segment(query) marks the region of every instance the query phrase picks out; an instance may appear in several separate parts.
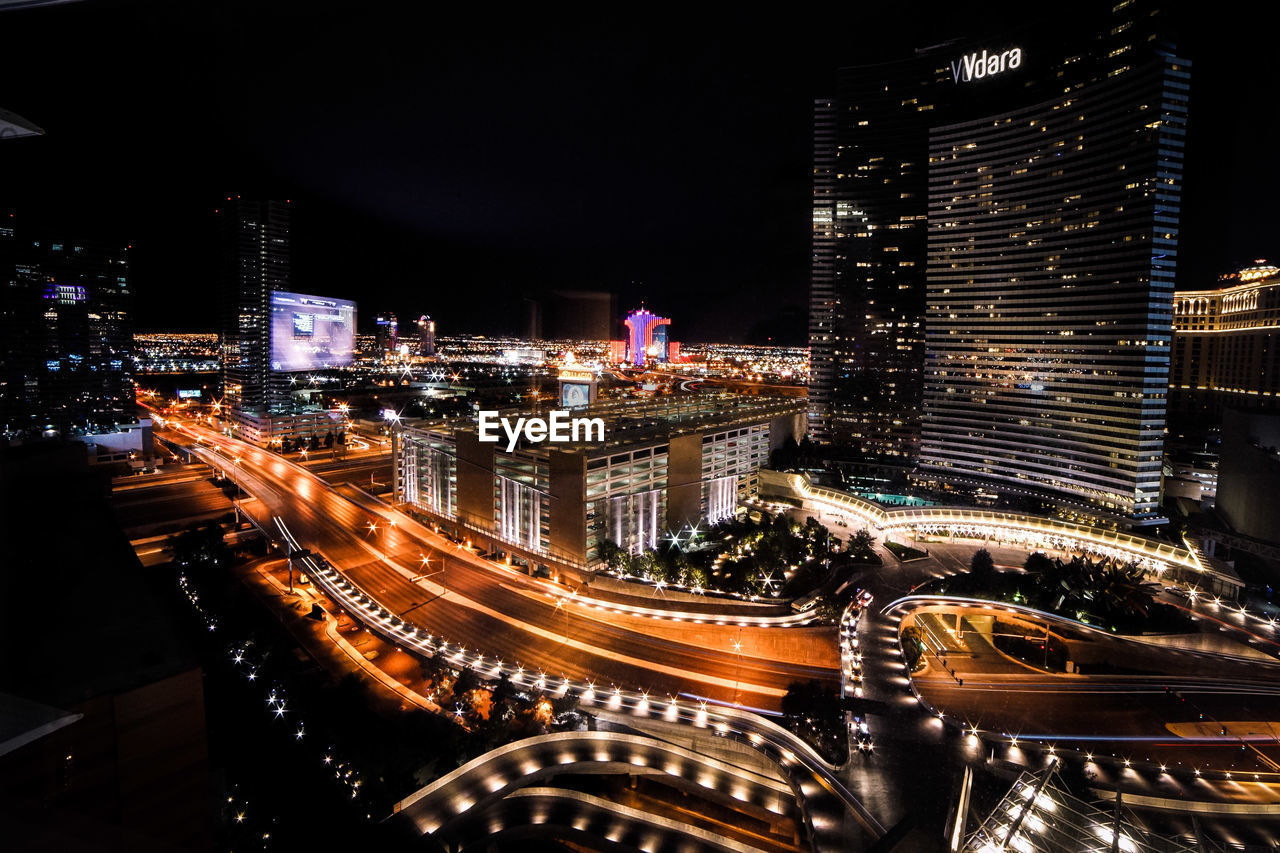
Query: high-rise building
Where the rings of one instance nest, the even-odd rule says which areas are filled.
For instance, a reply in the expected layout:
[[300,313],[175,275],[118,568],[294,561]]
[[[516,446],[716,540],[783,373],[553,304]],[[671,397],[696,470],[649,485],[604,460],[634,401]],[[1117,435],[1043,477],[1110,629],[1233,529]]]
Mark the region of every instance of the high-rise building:
[[389,312],[385,312],[376,316],[375,323],[375,332],[377,349],[380,355],[384,357],[394,355],[398,348],[398,326],[396,314]]
[[436,356],[435,339],[435,325],[433,320],[427,315],[422,315],[417,322],[419,338],[420,350],[419,354],[425,357]]
[[231,408],[256,413],[288,410],[290,401],[287,377],[272,373],[270,348],[271,292],[290,290],[290,234],[291,204],[287,201],[250,201],[237,196],[228,198],[218,210],[221,250],[220,282],[223,320],[222,327],[223,387],[226,402]]
[[659,317],[643,307],[627,315],[624,324],[628,331],[628,350],[627,359],[633,366],[642,366],[653,361],[665,361],[666,326],[670,324],[670,319]]
[[811,328],[815,438],[855,448],[867,457],[917,462],[924,477],[956,485],[1082,503],[1132,520],[1154,519],[1158,510],[1189,65],[1174,54],[1160,9],[1132,1],[1082,5],[1069,17],[1003,37],[948,43],[901,60],[841,70],[837,97],[818,102],[815,121],[814,250]]
[[1259,260],[1255,265],[1220,277],[1218,289],[1177,291],[1174,298],[1174,344],[1170,390],[1170,407],[1183,413],[1217,418],[1227,406],[1273,410],[1280,408],[1280,278],[1280,268]]
[[47,240],[16,226],[16,215],[8,213],[0,231],[0,393],[0,429],[8,434],[30,436],[53,431],[63,436],[112,430],[117,424],[135,421],[132,367],[133,350],[128,251],[125,247],[81,241]]

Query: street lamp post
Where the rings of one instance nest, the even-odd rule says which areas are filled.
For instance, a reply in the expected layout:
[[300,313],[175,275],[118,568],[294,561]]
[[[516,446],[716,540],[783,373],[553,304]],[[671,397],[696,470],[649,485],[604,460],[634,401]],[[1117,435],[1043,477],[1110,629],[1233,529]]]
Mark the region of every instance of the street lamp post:
[[[439,558],[440,568],[433,572],[428,571],[410,578],[410,583],[416,583],[420,581],[434,577],[438,575],[443,576],[445,572],[446,564],[446,559],[442,556]],[[420,558],[424,569],[430,568],[430,559],[424,554],[420,554]],[[442,597],[447,594],[447,587],[443,577],[438,582],[442,590],[439,597]]]

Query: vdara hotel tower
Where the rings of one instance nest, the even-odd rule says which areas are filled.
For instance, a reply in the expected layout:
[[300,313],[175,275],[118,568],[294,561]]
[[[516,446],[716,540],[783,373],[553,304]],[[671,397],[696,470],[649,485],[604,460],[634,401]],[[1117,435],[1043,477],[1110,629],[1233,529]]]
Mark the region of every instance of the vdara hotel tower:
[[1081,3],[1054,21],[1012,33],[928,48],[901,60],[840,70],[836,97],[818,101],[815,114],[814,241],[810,321],[812,422],[815,439],[847,447],[857,458],[894,461],[937,483],[1081,504],[1140,524],[1158,515],[1189,70],[1166,36],[1162,11],[1142,2]]

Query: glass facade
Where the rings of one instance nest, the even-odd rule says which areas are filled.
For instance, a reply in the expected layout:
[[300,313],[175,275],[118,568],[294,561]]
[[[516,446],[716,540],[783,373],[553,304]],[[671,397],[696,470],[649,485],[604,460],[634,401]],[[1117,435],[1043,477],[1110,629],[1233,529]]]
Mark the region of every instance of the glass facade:
[[[1135,520],[1158,515],[1189,70],[1164,37],[1161,11],[1142,1],[1112,4],[1086,4],[1058,26],[922,51],[909,59],[841,70],[837,97],[817,103],[815,123],[813,288],[811,292],[812,417],[816,439],[846,446],[864,459],[913,465],[925,479],[1084,503]],[[985,55],[988,73],[966,77],[966,64]],[[999,63],[1017,50],[1019,63]]]
[[1162,57],[1151,63],[1068,88],[1054,99],[997,116],[936,128],[930,136],[930,202],[925,422],[920,468],[957,480],[1070,495],[1125,516],[1144,518],[1158,514],[1186,112],[1187,73],[1176,58]]
[[111,431],[116,424],[135,421],[133,376],[132,298],[128,280],[130,255],[125,247],[70,241],[59,242],[36,239],[22,227],[12,225],[0,232],[0,401],[0,433],[37,435],[51,429],[65,435]]
[[290,290],[290,234],[291,206],[285,201],[250,201],[237,198],[227,198],[218,211],[221,260],[223,389],[228,407],[257,412],[281,412],[289,409],[290,398],[288,377],[270,370],[270,293]]

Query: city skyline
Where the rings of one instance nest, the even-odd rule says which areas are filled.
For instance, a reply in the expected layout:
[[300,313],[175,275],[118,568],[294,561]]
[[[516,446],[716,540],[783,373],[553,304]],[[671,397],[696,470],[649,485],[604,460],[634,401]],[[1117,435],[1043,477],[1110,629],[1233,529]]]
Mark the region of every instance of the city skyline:
[[[297,200],[294,267],[304,292],[368,293],[366,311],[395,310],[401,317],[430,313],[443,328],[470,333],[519,333],[526,322],[522,299],[554,288],[614,292],[623,305],[645,302],[667,315],[689,300],[722,303],[723,311],[700,313],[685,339],[797,343],[808,297],[810,110],[836,69],[951,38],[1017,31],[1028,15],[1002,3],[980,14],[943,7],[910,28],[898,13],[881,10],[815,35],[785,19],[768,51],[759,47],[765,32],[748,21],[725,29],[697,20],[679,33],[653,27],[593,40],[572,32],[526,40],[500,27],[485,39],[459,21],[450,40],[427,30],[428,50],[412,40],[413,25],[389,37],[382,17],[348,22],[317,13],[306,40],[283,39],[289,20],[283,13],[253,12],[255,37],[228,28],[223,19],[174,16],[149,3],[122,3],[106,9],[56,7],[5,13],[16,47],[5,61],[20,67],[24,51],[73,15],[100,24],[66,34],[86,56],[111,57],[90,80],[69,67],[47,70],[6,92],[6,107],[46,129],[45,137],[10,142],[0,169],[8,203],[81,239],[112,239],[133,244],[139,330],[199,330],[211,325],[196,316],[164,312],[158,295],[176,273],[199,288],[214,286],[212,273],[183,259],[212,246],[212,212],[227,194]],[[1267,80],[1256,29],[1227,34],[1223,22],[1187,18],[1186,54],[1198,65],[1192,97],[1180,288],[1207,286],[1218,273],[1273,253],[1264,202],[1280,178],[1265,149],[1274,119],[1251,110]],[[246,77],[236,58],[270,56]],[[150,74],[156,64],[186,71],[175,75]],[[152,34],[170,27],[179,35],[159,42]],[[349,59],[329,63],[324,46]],[[502,109],[479,106],[494,96]]]
[[1275,239],[1269,40],[1263,20],[1145,0],[1084,0],[1068,6],[917,4],[672,16],[383,8],[207,0],[1,0],[0,99],[0,542],[0,782],[0,839],[16,850],[376,850],[817,853],[1280,853],[1280,258]]

